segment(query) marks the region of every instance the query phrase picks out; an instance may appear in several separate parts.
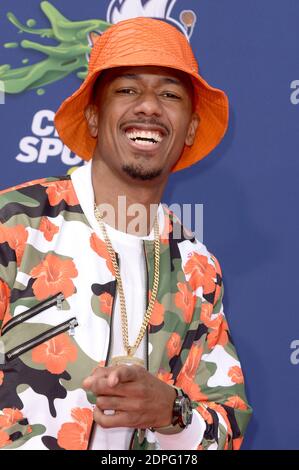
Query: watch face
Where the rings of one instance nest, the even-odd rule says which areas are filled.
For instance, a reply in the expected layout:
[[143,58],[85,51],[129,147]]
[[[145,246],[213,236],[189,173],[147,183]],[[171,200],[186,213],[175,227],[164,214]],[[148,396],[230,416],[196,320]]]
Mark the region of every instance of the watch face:
[[182,419],[184,426],[191,424],[192,418],[192,409],[190,400],[186,397],[184,397],[184,400],[182,404]]
[[174,416],[176,416],[180,425],[183,427],[187,426],[187,425],[191,424],[192,418],[192,408],[190,400],[188,397],[182,396],[183,397],[178,397],[175,402],[174,412]]

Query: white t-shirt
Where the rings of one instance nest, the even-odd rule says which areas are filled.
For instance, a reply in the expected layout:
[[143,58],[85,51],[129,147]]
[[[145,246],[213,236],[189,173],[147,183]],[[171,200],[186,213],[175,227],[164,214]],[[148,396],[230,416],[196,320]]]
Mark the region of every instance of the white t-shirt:
[[[141,237],[128,234],[117,230],[106,224],[106,229],[114,250],[119,254],[120,270],[125,298],[128,324],[129,344],[134,344],[140,330],[145,311],[147,290],[146,285],[146,274],[145,255],[143,249],[143,239],[154,239],[153,228],[149,236]],[[172,435],[165,435],[155,432],[151,439],[157,439],[162,450],[194,450],[201,443],[206,426],[204,420],[198,412],[194,409],[192,424],[178,434]],[[94,195],[91,176],[92,160],[74,172],[71,177],[82,208],[87,219],[98,235],[103,239],[103,235],[99,229],[99,225],[94,216]],[[129,428],[115,428],[105,429],[96,424],[91,440],[91,450],[124,450],[129,448],[133,430]],[[112,329],[112,341],[110,357],[125,355],[121,331],[121,322],[118,292],[114,304],[114,309]],[[159,204],[158,211],[159,232],[163,234],[164,222],[164,214],[163,207]],[[145,360],[146,346],[144,338],[136,352],[136,356]]]
[[[128,327],[129,344],[133,346],[139,333],[145,311],[146,303],[146,268],[144,255],[142,238],[125,233],[114,229],[109,225],[105,224],[106,229],[114,250],[118,253],[119,258],[120,272],[125,296]],[[113,450],[128,449],[132,435],[133,430],[128,428],[123,428],[103,429],[97,425],[92,440],[91,449],[106,449]],[[118,290],[117,292],[114,307],[112,330],[112,340],[110,358],[126,355],[123,344],[121,325],[121,317]],[[145,339],[144,337],[134,356],[141,358],[145,361],[146,357],[146,350]],[[152,235],[143,238],[153,238]]]

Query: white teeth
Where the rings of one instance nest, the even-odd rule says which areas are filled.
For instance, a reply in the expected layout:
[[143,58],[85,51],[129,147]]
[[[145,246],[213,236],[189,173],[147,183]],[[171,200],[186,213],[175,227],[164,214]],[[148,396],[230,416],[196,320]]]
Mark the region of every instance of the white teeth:
[[138,145],[146,146],[150,146],[155,145],[155,143],[151,141],[143,140],[137,140],[136,143],[137,141]]
[[160,133],[156,131],[136,130],[131,130],[126,132],[126,136],[130,139],[134,140],[138,139],[138,143],[140,144],[140,143],[148,145],[149,144],[153,144],[153,142],[152,142],[140,139],[151,139],[155,141],[154,143],[161,142],[163,138]]

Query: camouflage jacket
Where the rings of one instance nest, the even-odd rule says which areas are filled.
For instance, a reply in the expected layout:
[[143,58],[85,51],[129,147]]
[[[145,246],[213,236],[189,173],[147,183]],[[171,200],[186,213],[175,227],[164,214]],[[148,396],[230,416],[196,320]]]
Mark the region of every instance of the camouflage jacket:
[[[99,229],[86,217],[81,200],[70,176],[32,181],[1,192],[0,199],[0,449],[88,449],[93,423],[94,397],[82,388],[82,382],[96,366],[108,364],[111,335],[110,327],[116,291],[116,283],[106,246],[99,236]],[[148,370],[167,383],[183,389],[191,398],[194,406],[205,420],[206,429],[199,449],[239,449],[252,411],[245,396],[243,375],[223,311],[223,284],[219,263],[203,244],[187,235],[179,220],[165,208],[163,233],[160,233],[161,271],[159,290],[147,334]],[[144,240],[144,250],[147,268],[148,296],[153,276],[153,241]],[[133,449],[150,449],[156,446],[151,433],[147,432],[143,443],[139,445],[136,431],[131,445]]]

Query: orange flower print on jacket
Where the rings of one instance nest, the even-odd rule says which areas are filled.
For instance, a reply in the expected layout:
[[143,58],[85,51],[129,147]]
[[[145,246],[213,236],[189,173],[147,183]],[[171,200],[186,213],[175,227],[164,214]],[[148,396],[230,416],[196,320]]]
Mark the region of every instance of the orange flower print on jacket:
[[194,305],[196,300],[196,296],[194,296],[192,292],[188,289],[188,287],[187,283],[183,283],[179,282],[177,285],[179,291],[175,295],[175,305],[182,310],[184,318],[185,323],[189,323],[191,322],[194,310]]
[[88,439],[93,419],[93,414],[91,410],[87,408],[73,408],[71,414],[72,417],[75,422],[65,423],[62,425],[58,433],[58,437],[57,441],[59,446],[64,449],[69,450],[86,450],[88,445]]
[[26,229],[23,225],[18,225],[11,227],[6,227],[0,223],[0,243],[7,242],[11,249],[15,251],[17,266],[20,266],[23,255],[24,254],[25,246],[28,237],[28,233]]
[[244,382],[244,377],[241,368],[238,366],[234,366],[230,368],[228,372],[228,375],[234,383],[239,384],[243,384]]
[[[164,321],[164,317],[165,309],[164,305],[160,303],[156,300],[154,304],[153,310],[151,315],[149,323],[153,326],[157,326],[161,325]],[[151,295],[151,291],[149,291],[149,299]]]
[[236,409],[243,410],[247,410],[248,408],[248,406],[243,399],[242,400],[239,396],[235,395],[235,396],[228,397],[230,398],[225,402],[225,405],[229,406]]
[[202,303],[201,308],[201,320],[210,331],[208,332],[207,339],[208,345],[210,349],[213,349],[216,344],[224,346],[228,343],[229,338],[228,337],[228,326],[224,316],[221,314],[217,314],[213,320],[211,317],[213,312],[213,308],[212,304],[208,303]]
[[213,312],[213,306],[211,303],[207,302],[206,303],[202,303],[201,308],[201,320],[207,328],[216,328],[219,324],[219,319],[218,321],[216,317],[213,321],[211,318],[211,316]]
[[107,268],[108,268],[112,275],[115,276],[115,272],[113,267],[111,258],[108,251],[107,247],[104,241],[101,240],[96,234],[97,233],[93,233],[90,238],[90,245],[93,250],[101,257],[105,259]]
[[17,423],[19,421],[23,419],[23,415],[21,411],[17,409],[11,408],[4,408],[1,413],[0,416],[0,427],[1,429],[5,429],[10,427]]
[[110,316],[111,316],[112,308],[113,298],[111,294],[107,292],[103,293],[98,296],[100,304],[100,308],[102,312]]
[[199,365],[203,351],[203,348],[196,343],[194,343],[191,348],[186,361],[178,376],[177,380],[176,385],[181,388],[189,395],[192,400],[199,401],[203,401],[207,400],[207,396],[201,392],[199,385],[195,381],[195,375]]
[[71,296],[75,291],[75,287],[71,278],[77,277],[78,273],[75,265],[73,261],[69,259],[62,259],[58,256],[54,254],[48,254],[41,262],[31,270],[29,274],[36,279],[33,284],[32,288],[35,295],[38,300],[42,300],[47,298],[52,295],[61,292],[64,294],[65,298]]
[[50,205],[55,206],[59,204],[63,200],[70,206],[78,205],[79,203],[78,199],[73,187],[71,180],[65,180],[61,181],[57,181],[53,184],[49,183],[49,185],[46,191]]
[[201,347],[196,343],[194,343],[191,348],[186,361],[180,373],[180,374],[185,375],[191,380],[194,380],[197,368],[198,368],[201,358],[203,351],[202,347]]
[[157,377],[162,381],[170,385],[173,385],[174,383],[173,377],[171,373],[162,369],[161,368],[158,372]]
[[216,272],[214,266],[208,263],[208,259],[206,256],[198,254],[197,252],[194,252],[189,255],[189,258],[183,268],[186,276],[190,276],[188,281],[193,291],[195,291],[199,287],[203,287],[203,293],[207,294],[215,291],[215,284]]
[[6,314],[9,303],[10,291],[8,286],[7,285],[7,284],[0,280],[0,321],[3,321]]
[[2,385],[4,377],[4,375],[3,371],[0,371],[0,387]]
[[76,346],[72,342],[70,336],[64,333],[63,333],[39,345],[32,350],[32,361],[36,363],[43,364],[47,370],[53,374],[60,374],[65,371],[69,362],[75,362],[78,354]]
[[47,217],[43,216],[45,217],[42,217],[39,227],[39,229],[42,233],[43,231],[44,236],[47,241],[52,241],[55,234],[57,234],[59,231],[59,227],[53,223]]
[[207,401],[208,397],[203,393],[202,393],[199,385],[195,382],[186,377],[182,376],[180,376],[176,383],[176,386],[181,388],[183,389],[185,393],[187,393],[190,398],[195,401]]
[[7,284],[3,282],[0,279],[0,322],[2,321],[2,324],[0,323],[0,330],[1,332],[1,327],[5,327],[4,326],[12,317],[10,311],[10,290]]
[[9,437],[9,435],[5,432],[1,430],[0,431],[0,448],[2,448],[7,445],[12,443],[12,442]]
[[167,342],[166,347],[169,360],[170,359],[177,355],[179,355],[181,349],[182,343],[180,335],[177,333],[175,332],[171,334],[171,335]]
[[207,340],[209,349],[212,349],[217,345],[225,346],[228,342],[229,341],[228,334],[228,325],[223,315],[218,315],[218,317],[214,320],[216,321],[215,326],[212,327],[212,331],[208,334]]
[[235,450],[239,450],[243,442],[244,438],[245,437],[241,437],[233,439],[233,449]]

